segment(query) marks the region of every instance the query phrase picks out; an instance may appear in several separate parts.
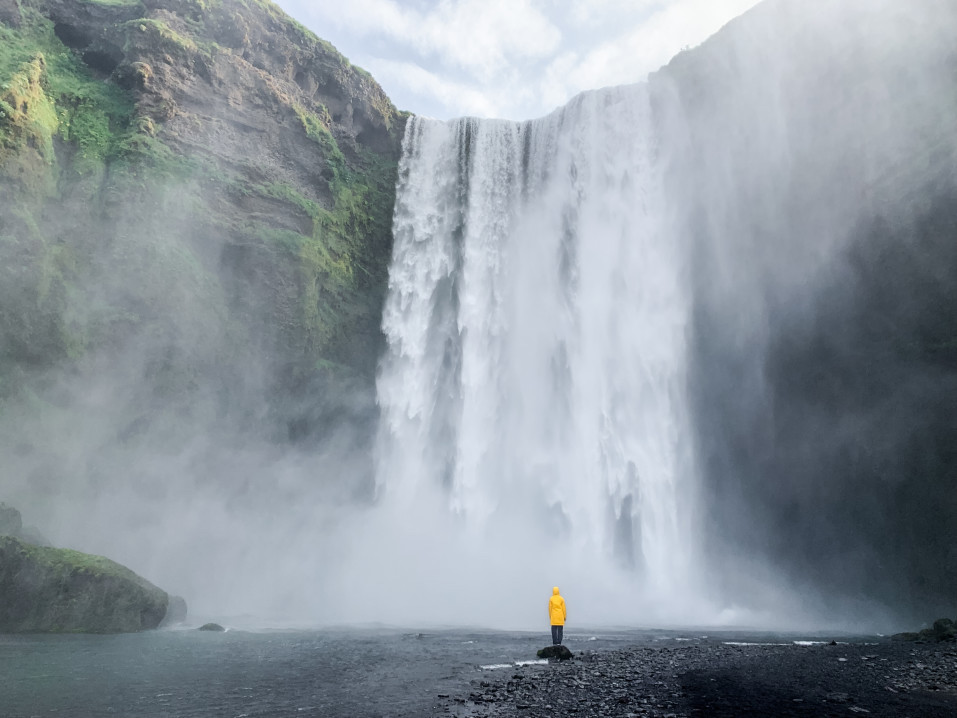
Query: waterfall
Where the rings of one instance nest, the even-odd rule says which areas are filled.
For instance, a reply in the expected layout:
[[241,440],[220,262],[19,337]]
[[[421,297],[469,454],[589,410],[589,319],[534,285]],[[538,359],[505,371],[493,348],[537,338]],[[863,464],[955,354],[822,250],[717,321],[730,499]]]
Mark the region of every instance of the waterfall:
[[378,501],[405,517],[427,523],[443,512],[480,545],[489,535],[538,535],[541,546],[560,546],[565,568],[577,563],[581,576],[604,568],[637,578],[647,594],[660,601],[686,586],[691,559],[690,522],[695,483],[687,424],[685,387],[688,292],[684,286],[682,251],[665,216],[648,88],[643,84],[585,93],[544,119],[525,122],[465,119],[443,122],[413,116],[405,133],[394,219],[394,252],[383,325],[388,342],[377,385],[381,416],[377,476]]
[[793,626],[845,621],[878,625],[900,605],[952,595],[943,583],[926,589],[936,553],[925,550],[949,524],[926,520],[952,485],[947,440],[952,433],[953,377],[940,369],[951,341],[952,245],[955,176],[954,3],[924,0],[907,5],[849,1],[763,3],[698,48],[681,54],[645,83],[584,93],[547,117],[527,122],[410,119],[405,135],[394,218],[394,253],[382,326],[388,341],[378,377],[377,528],[349,565],[372,567],[372,581],[395,580],[427,618],[471,595],[476,578],[496,606],[472,618],[497,626],[520,611],[523,626],[539,620],[552,582],[571,590],[570,613],[590,611],[595,623],[738,623]]

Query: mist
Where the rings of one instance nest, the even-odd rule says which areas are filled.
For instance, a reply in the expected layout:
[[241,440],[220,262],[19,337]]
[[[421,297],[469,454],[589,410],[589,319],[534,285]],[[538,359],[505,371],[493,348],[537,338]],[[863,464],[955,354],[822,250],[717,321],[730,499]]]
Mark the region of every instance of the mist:
[[[153,318],[91,352],[78,364],[33,365],[17,379],[27,390],[2,395],[3,496],[54,544],[110,557],[188,601],[192,615],[257,626],[355,624],[541,629],[552,585],[563,589],[572,626],[707,625],[885,630],[952,610],[957,539],[955,320],[957,313],[957,8],[944,0],[908,2],[768,0],[639,84],[585,93],[545,118],[524,122],[410,119],[406,132],[393,228],[394,249],[380,343],[370,343],[354,372],[306,373],[287,359],[297,338],[260,307],[269,292],[289,291],[282,278],[253,276],[244,248],[167,218],[201,187],[173,184],[151,202],[170,211],[148,226],[137,206],[113,207],[112,224],[144,252],[121,263],[103,237],[83,237],[96,270],[77,292],[87,310],[69,320],[99,327],[126,326],[123,314],[97,314],[105,306]],[[184,258],[197,248],[222,281],[213,286]]]

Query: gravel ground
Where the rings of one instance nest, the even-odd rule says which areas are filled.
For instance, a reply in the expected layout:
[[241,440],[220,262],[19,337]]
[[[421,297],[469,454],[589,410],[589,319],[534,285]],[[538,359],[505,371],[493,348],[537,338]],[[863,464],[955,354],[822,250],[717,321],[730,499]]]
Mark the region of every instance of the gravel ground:
[[439,696],[432,715],[541,718],[570,715],[593,716],[718,716],[873,716],[954,718],[957,714],[957,647],[953,644],[918,644],[884,641],[873,643],[731,645],[715,641],[688,645],[643,647],[580,653],[571,661],[489,672],[473,682],[469,695]]

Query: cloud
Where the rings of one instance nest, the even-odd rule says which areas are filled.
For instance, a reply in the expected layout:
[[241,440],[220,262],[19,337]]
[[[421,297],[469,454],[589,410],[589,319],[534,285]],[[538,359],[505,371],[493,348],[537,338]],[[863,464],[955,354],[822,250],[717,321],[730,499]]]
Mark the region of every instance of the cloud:
[[[646,10],[651,9],[651,13],[639,24],[630,27],[581,52],[571,52],[556,56],[545,70],[542,81],[543,95],[553,101],[561,97],[568,98],[584,90],[641,81],[651,72],[658,69],[684,48],[700,44],[732,18],[756,4],[756,0],[725,0],[703,3],[699,0],[681,0],[668,3],[642,3]],[[618,0],[603,0],[604,5],[615,5]]]
[[[491,116],[498,112],[497,106],[490,94],[477,87],[445,79],[413,62],[405,62],[382,59],[374,59],[369,65],[369,69],[380,82],[394,88],[400,88],[427,100],[426,106],[435,106],[443,109],[452,107],[458,108],[458,115]],[[429,115],[428,111],[423,110],[419,114]]]
[[[528,0],[442,0],[425,12],[399,4],[394,0],[353,0],[344,4],[311,6],[303,9],[318,21],[343,27],[360,36],[381,36],[389,38],[419,57],[435,59],[442,63],[463,69],[475,78],[487,81],[516,61],[547,56],[555,50],[561,41],[561,31]],[[285,3],[294,8],[296,3]]]
[[757,0],[476,0],[353,0],[342,4],[308,3],[303,0],[278,0],[287,11],[345,52],[353,61],[371,71],[399,107],[442,118],[466,115],[520,119],[544,115],[583,90],[641,81],[685,47],[697,45],[738,14],[757,4]]

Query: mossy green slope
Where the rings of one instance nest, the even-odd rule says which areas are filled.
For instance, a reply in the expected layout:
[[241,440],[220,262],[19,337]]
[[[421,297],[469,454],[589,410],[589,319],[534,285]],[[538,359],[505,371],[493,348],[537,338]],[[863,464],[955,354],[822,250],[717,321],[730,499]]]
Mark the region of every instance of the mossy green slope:
[[9,633],[32,632],[71,632],[104,633],[131,632],[156,628],[165,616],[169,598],[166,593],[126,568],[106,558],[65,549],[46,548],[30,545],[12,537],[0,536],[0,632]]

